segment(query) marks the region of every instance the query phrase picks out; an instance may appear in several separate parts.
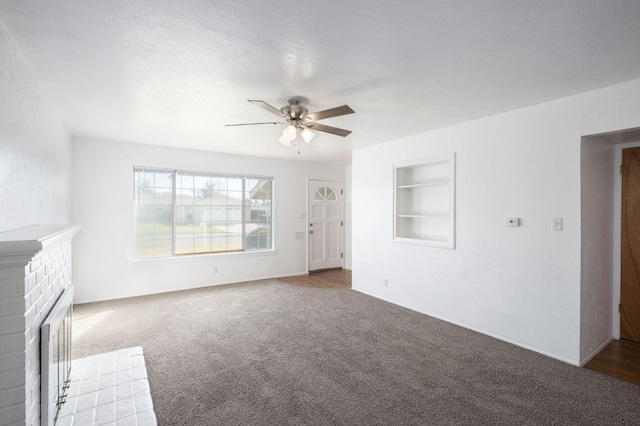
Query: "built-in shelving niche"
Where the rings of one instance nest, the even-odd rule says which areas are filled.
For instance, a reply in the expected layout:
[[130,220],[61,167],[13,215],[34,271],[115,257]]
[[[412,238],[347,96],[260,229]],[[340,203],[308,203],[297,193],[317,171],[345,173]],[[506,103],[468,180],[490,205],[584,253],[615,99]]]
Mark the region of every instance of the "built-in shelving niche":
[[393,240],[397,242],[455,249],[455,154],[452,153],[409,162],[399,163],[394,166],[394,231]]

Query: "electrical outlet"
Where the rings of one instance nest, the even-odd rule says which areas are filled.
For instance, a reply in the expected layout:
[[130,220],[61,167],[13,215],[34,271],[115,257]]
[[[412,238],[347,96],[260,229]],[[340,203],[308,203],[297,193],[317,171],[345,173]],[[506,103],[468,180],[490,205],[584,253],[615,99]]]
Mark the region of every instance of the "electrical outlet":
[[218,272],[218,268],[217,266],[213,266],[212,269],[212,274],[217,274]]
[[388,287],[388,279],[383,279],[383,287]]

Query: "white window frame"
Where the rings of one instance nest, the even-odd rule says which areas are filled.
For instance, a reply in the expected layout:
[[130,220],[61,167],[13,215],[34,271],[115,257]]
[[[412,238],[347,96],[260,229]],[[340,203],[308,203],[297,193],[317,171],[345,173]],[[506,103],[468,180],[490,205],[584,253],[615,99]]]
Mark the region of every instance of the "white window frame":
[[[134,166],[132,175],[133,183],[133,260],[140,261],[191,257],[198,256],[221,256],[255,254],[270,252],[275,252],[274,231],[274,195],[275,191],[274,176],[269,176],[196,171],[189,170],[140,166]],[[177,210],[179,206],[176,200],[177,190],[176,185],[177,177],[180,173],[193,176],[205,176],[211,178],[220,178],[227,179],[231,178],[242,179],[242,186],[241,223],[242,227],[241,236],[241,250],[210,251],[190,253],[177,253],[176,242]],[[137,257],[136,247],[138,242],[137,231],[138,224],[136,218],[138,206],[137,190],[138,184],[136,176],[138,172],[163,173],[172,174],[171,203],[171,236],[172,242],[170,255],[157,255],[146,257]],[[250,179],[266,180],[271,183],[269,210],[269,222],[270,232],[268,238],[270,246],[265,248],[251,249],[246,248],[247,233],[246,229],[247,223],[251,221],[251,217],[247,217],[246,181]]]

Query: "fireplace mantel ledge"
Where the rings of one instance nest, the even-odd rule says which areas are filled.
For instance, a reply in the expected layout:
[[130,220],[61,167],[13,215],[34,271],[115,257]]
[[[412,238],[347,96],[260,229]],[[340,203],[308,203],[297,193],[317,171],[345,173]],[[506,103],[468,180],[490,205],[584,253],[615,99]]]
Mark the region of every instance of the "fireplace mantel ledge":
[[81,227],[78,225],[36,225],[33,226],[0,233],[0,267],[9,266],[23,267],[27,265],[37,253],[50,246],[66,239],[72,238],[78,231]]

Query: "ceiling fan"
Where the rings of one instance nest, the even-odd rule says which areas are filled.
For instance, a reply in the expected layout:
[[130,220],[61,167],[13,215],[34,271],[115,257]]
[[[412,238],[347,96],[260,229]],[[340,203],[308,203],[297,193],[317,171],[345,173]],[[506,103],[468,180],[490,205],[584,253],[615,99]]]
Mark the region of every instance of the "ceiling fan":
[[303,139],[308,144],[315,135],[311,130],[323,132],[345,137],[349,135],[352,131],[321,124],[315,121],[350,114],[356,112],[348,106],[344,105],[317,112],[309,113],[307,108],[303,105],[299,99],[293,98],[288,100],[288,104],[279,109],[272,106],[261,100],[249,100],[247,101],[266,110],[284,119],[284,122],[266,122],[231,124],[225,126],[237,126],[271,124],[287,124],[282,134],[278,140],[285,146],[296,145],[295,140],[299,131]]

